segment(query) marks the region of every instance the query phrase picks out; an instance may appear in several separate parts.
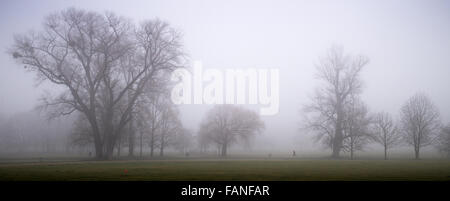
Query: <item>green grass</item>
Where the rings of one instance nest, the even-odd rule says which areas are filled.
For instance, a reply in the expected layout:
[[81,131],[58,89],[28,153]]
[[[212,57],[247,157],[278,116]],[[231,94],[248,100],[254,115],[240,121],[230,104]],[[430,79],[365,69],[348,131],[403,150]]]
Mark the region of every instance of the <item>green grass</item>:
[[450,181],[450,160],[390,160],[386,161],[380,160],[292,160],[275,159],[267,160],[262,159],[252,160],[198,160],[181,160],[105,161],[38,163],[0,164],[0,180],[51,181],[120,180],[162,181],[173,180],[261,180],[268,181],[273,180],[277,181],[314,180],[445,180]]

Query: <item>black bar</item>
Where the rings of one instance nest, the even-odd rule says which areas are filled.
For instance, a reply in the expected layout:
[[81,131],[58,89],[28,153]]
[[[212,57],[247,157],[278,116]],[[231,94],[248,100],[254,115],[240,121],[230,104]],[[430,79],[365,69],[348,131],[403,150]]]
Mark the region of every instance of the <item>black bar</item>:
[[[309,182],[247,181],[176,181],[120,182],[91,181],[87,182],[15,182],[0,182],[2,195],[9,194],[13,194],[14,196],[49,197],[65,199],[65,198],[88,199],[98,198],[102,200],[108,198],[132,200],[247,200],[312,200],[308,198],[327,199],[340,199],[361,200],[372,199],[400,198],[403,200],[408,197],[415,198],[418,196],[425,196],[429,198],[442,196],[447,197],[447,193],[450,186],[448,182],[347,182],[343,181],[335,182]],[[183,188],[202,188],[204,195],[182,195]],[[241,186],[245,189],[247,186],[247,196],[243,190],[240,195],[226,190],[232,190],[234,186],[239,191]],[[261,190],[265,186],[269,189],[264,195],[256,191],[257,187]],[[205,194],[205,188],[214,189],[214,194]]]

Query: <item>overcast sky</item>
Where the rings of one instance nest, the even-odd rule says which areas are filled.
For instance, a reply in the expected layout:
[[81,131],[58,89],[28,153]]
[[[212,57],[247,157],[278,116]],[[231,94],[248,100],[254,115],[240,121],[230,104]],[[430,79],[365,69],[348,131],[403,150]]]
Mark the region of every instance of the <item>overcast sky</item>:
[[[44,17],[50,13],[73,6],[79,8],[101,12],[111,11],[131,19],[137,23],[145,19],[161,18],[183,32],[185,48],[191,59],[202,61],[204,68],[278,68],[280,72],[280,111],[278,115],[264,118],[267,128],[262,138],[276,146],[281,144],[293,147],[310,145],[309,136],[298,132],[300,119],[299,111],[303,104],[308,103],[308,98],[319,83],[314,77],[315,71],[314,63],[333,44],[342,45],[346,52],[353,54],[364,54],[370,58],[370,62],[362,72],[362,77],[365,86],[362,97],[372,112],[385,111],[397,115],[402,104],[416,92],[426,93],[439,108],[444,122],[450,122],[450,1],[338,1],[249,1],[167,1],[92,1],[55,1],[46,0],[38,1],[2,0],[0,6],[0,114],[7,115],[32,109],[45,88],[52,85],[45,84],[36,88],[33,74],[27,73],[6,54],[6,50],[12,43],[14,33],[23,33],[31,29],[39,30]],[[182,106],[183,120],[188,128],[195,129],[209,106]]]

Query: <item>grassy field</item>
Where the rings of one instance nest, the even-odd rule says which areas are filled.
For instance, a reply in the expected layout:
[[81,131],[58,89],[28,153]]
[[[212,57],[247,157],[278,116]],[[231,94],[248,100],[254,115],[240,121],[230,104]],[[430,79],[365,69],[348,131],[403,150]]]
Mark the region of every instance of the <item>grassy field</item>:
[[450,161],[428,160],[390,160],[386,161],[380,160],[308,160],[270,159],[236,160],[193,159],[189,160],[154,160],[114,161],[47,162],[37,163],[5,163],[0,165],[0,181],[73,181],[98,180],[106,181],[115,180],[165,181],[172,180],[222,180],[231,181],[235,180],[288,181],[311,180],[400,180],[404,181],[415,180],[450,180]]

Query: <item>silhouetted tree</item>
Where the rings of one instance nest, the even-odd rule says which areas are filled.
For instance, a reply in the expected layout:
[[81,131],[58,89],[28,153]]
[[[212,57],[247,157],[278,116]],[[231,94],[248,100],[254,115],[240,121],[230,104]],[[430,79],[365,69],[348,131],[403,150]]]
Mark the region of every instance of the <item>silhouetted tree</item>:
[[430,145],[433,141],[434,137],[439,132],[440,126],[440,116],[438,110],[426,95],[422,94],[416,94],[409,99],[402,107],[400,113],[401,121],[400,121],[404,139],[409,145],[413,146],[415,154],[415,158],[418,159],[420,158],[420,148]]
[[383,112],[381,112],[375,115],[372,127],[373,131],[373,140],[383,146],[384,150],[384,159],[387,160],[388,150],[401,143],[401,136],[399,131],[394,121],[389,113]]
[[256,133],[261,132],[264,128],[264,124],[261,120],[258,114],[250,110],[243,109],[243,108],[231,105],[217,105],[209,111],[206,116],[201,125],[199,133],[204,137],[208,139],[208,141],[216,143],[219,147],[221,156],[227,156],[227,148],[233,143],[239,140],[245,140]]
[[180,129],[175,136],[174,142],[173,144],[175,149],[185,154],[189,153],[189,150],[192,145],[193,141],[193,139],[192,132],[189,130],[184,128],[180,128]]
[[183,57],[180,40],[180,34],[163,21],[157,20],[149,20],[136,27],[128,20],[111,13],[102,14],[71,8],[48,16],[44,22],[43,30],[39,32],[17,35],[10,52],[19,63],[24,64],[29,71],[35,72],[40,79],[49,81],[66,89],[58,96],[45,98],[43,104],[52,116],[66,115],[76,111],[84,115],[91,128],[97,158],[107,159],[111,157],[118,138],[123,133],[138,99],[142,95],[144,88],[154,80],[158,79],[164,72],[171,71],[181,66]]
[[364,56],[355,56],[345,55],[342,48],[334,46],[330,48],[326,56],[320,59],[316,67],[318,72],[316,77],[323,82],[324,86],[316,89],[315,95],[312,98],[312,103],[304,107],[303,111],[305,112],[304,127],[311,130],[317,134],[316,140],[321,142],[332,149],[332,157],[338,157],[343,145],[345,136],[344,135],[345,107],[350,102],[351,96],[355,96],[361,93],[362,88],[362,84],[359,76],[362,69],[368,62],[368,58]]
[[179,118],[179,113],[178,111],[171,102],[167,102],[163,104],[162,105],[161,110],[159,136],[159,140],[160,156],[164,156],[164,149],[168,146],[172,144],[175,137],[178,133],[179,132],[183,130],[182,124]]
[[350,158],[353,159],[354,157],[354,152],[363,150],[365,145],[369,143],[372,137],[369,128],[372,120],[369,116],[367,106],[360,100],[356,97],[352,97],[349,103],[345,105],[344,112],[343,131],[344,135],[343,148],[346,151],[350,152]]

